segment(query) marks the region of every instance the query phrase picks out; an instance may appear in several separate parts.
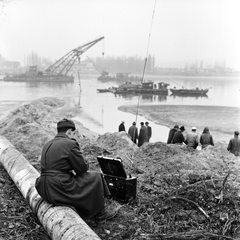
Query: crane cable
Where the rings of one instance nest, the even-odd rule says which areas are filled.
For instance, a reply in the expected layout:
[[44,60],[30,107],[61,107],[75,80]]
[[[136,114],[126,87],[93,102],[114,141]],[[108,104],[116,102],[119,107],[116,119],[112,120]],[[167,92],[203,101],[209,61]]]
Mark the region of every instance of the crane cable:
[[79,88],[79,100],[78,105],[80,106],[78,106],[80,109],[81,105],[80,101],[82,89],[81,87],[80,74],[80,58],[81,60],[80,56],[77,56],[78,60],[79,67],[78,68],[78,74]]
[[[144,81],[144,77],[147,63],[149,50],[150,42],[151,35],[153,23],[155,11],[156,5],[156,1],[158,0],[155,0],[154,5],[152,16],[150,30],[148,40],[147,49],[146,56],[144,62],[143,72],[142,74],[141,83],[145,82]],[[138,100],[136,115],[136,119],[135,121],[137,124],[138,109],[139,109],[140,101],[140,95],[139,93]]]

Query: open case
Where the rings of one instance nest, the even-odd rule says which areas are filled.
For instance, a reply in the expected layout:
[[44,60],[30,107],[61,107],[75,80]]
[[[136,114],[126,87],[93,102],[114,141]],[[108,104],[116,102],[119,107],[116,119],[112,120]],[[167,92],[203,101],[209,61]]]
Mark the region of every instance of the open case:
[[98,161],[108,186],[111,193],[111,197],[116,200],[121,202],[125,202],[125,203],[136,198],[136,196],[137,178],[135,177],[127,176],[122,163],[122,160],[118,158],[111,158],[102,156],[98,156],[97,159]]

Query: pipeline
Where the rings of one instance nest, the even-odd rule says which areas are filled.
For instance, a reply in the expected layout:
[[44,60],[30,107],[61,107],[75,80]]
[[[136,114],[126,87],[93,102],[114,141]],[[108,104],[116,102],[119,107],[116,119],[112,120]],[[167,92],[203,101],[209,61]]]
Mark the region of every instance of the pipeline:
[[32,210],[37,216],[40,222],[48,234],[51,239],[56,240],[75,240],[79,239],[84,240],[101,240],[96,234],[84,221],[74,210],[68,207],[60,206],[55,206],[44,201],[39,195],[35,187],[35,183],[36,179],[40,174],[25,158],[7,139],[0,135],[0,161],[19,190],[30,206]]

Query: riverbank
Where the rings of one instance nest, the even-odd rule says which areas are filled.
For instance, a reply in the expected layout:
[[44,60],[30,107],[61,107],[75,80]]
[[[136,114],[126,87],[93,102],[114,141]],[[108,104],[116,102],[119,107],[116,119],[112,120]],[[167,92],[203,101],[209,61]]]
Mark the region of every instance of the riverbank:
[[[154,122],[154,123],[172,128],[176,124],[185,126],[186,131],[190,131],[193,126],[197,127],[197,131],[200,135],[205,127],[208,126],[213,136],[215,142],[222,142],[227,143],[232,136],[233,138],[233,132],[236,130],[240,131],[240,108],[234,107],[208,106],[198,106],[176,105],[145,105],[138,108],[138,115],[143,116],[150,121]],[[136,114],[137,108],[135,105],[127,105],[119,107],[120,111]]]

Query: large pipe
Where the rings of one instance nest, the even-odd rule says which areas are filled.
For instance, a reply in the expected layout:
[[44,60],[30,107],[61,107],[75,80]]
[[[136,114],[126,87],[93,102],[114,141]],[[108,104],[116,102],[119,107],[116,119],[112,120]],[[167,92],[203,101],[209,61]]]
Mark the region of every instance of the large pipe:
[[79,239],[84,240],[98,240],[100,239],[96,234],[80,217],[75,211],[68,207],[59,206],[55,206],[44,201],[39,195],[36,190],[35,185],[36,178],[39,177],[39,173],[25,158],[7,139],[0,135],[0,161],[16,185],[23,196],[27,201],[33,211],[33,212],[37,214],[39,220],[51,239],[56,240],[75,240]]

